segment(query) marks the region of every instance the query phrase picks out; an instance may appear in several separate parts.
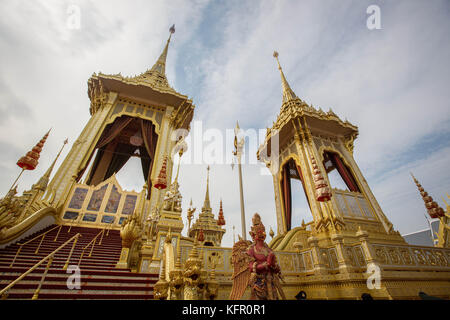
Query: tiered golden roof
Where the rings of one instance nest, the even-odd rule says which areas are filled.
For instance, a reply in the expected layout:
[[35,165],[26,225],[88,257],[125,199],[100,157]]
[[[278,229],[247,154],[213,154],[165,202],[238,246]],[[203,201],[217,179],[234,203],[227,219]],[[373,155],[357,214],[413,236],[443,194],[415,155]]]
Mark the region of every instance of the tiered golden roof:
[[282,103],[279,114],[276,119],[271,128],[267,128],[265,140],[258,150],[258,158],[266,145],[270,145],[270,141],[273,136],[279,134],[280,147],[293,129],[293,123],[296,118],[304,118],[311,127],[318,128],[325,128],[332,133],[338,135],[342,136],[352,144],[353,140],[358,136],[358,128],[346,120],[342,121],[331,109],[325,113],[321,108],[317,109],[300,99],[291,88],[284,74],[278,58],[279,54],[275,51],[273,55],[276,58],[281,77],[282,87]]
[[105,101],[106,97],[105,93],[111,92],[115,92],[119,93],[120,97],[136,100],[156,106],[165,107],[169,106],[175,108],[171,117],[177,128],[183,128],[187,129],[193,117],[194,107],[191,100],[185,95],[178,92],[170,86],[165,72],[168,49],[172,34],[175,32],[175,28],[170,28],[170,35],[162,52],[152,68],[139,75],[132,77],[125,77],[120,74],[107,75],[102,73],[94,73],[88,81],[88,95],[91,101],[90,111],[93,115]]
[[220,246],[223,235],[226,231],[218,224],[218,220],[215,219],[210,203],[209,192],[209,165],[207,171],[207,183],[204,203],[200,214],[198,218],[192,226],[189,231],[189,236],[193,238],[197,238],[197,236],[200,232],[202,230],[205,238],[202,244],[207,244],[216,246]]

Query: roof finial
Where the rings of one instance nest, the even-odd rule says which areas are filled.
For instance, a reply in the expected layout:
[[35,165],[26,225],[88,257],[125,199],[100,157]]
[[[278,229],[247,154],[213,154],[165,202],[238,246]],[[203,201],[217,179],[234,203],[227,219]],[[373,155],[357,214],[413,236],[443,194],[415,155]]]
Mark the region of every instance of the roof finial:
[[165,68],[167,55],[168,51],[168,47],[171,39],[172,34],[175,33],[175,24],[173,24],[170,28],[169,30],[170,34],[166,44],[163,51],[157,61],[152,68],[151,71],[155,71],[159,73],[164,76],[165,76]]
[[209,191],[209,175],[210,167],[208,164],[207,169],[207,184],[205,198],[204,202],[203,209],[210,210],[211,210],[210,204]]
[[282,82],[283,94],[283,101],[282,99],[283,104],[289,101],[298,98],[290,87],[285,77],[280,64],[278,57],[279,55],[277,51],[274,51],[273,55],[276,60],[277,60],[278,68],[280,72]]
[[37,184],[36,186],[44,190],[46,189],[48,184],[51,173],[55,165],[55,164],[59,157],[64,147],[68,142],[68,139],[66,138],[63,143],[63,145],[60,150],[56,157],[52,163],[51,165],[40,179]]

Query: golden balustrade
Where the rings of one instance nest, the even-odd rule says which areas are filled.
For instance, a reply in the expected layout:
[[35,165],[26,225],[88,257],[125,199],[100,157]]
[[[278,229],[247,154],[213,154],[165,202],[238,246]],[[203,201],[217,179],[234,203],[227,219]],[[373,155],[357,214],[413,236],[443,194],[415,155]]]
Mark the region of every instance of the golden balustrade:
[[0,297],[3,299],[7,299],[10,289],[19,282],[36,269],[42,264],[47,261],[47,264],[38,286],[33,295],[32,300],[36,300],[38,297],[44,281],[53,262],[54,257],[56,253],[73,241],[72,247],[70,252],[66,260],[63,270],[66,270],[68,266],[70,260],[75,246],[81,234],[78,233],[72,237],[59,247],[38,262],[6,287],[0,291]]
[[41,240],[38,246],[35,251],[35,255],[36,254],[38,253],[43,241],[48,233],[58,228],[60,228],[59,229],[53,241],[56,242],[57,239],[62,228],[62,225],[58,225],[60,226],[55,226],[55,227],[43,233],[24,243],[18,243],[19,248],[18,249],[14,258],[10,265],[11,268],[14,264],[17,258],[23,247],[24,246],[28,244],[41,237]]
[[105,229],[102,229],[89,243],[89,244],[85,246],[82,250],[78,264],[78,266],[80,265],[82,260],[84,256],[85,250],[91,246],[91,249],[88,257],[91,257],[94,247],[95,247],[97,238],[101,235],[100,241],[99,241],[98,245],[101,245],[103,238],[104,232],[105,234]]

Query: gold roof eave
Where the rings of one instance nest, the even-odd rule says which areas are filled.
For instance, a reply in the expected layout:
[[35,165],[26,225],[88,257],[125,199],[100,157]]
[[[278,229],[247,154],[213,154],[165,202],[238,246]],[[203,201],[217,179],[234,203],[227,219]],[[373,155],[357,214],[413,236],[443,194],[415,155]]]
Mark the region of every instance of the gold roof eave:
[[292,121],[296,119],[304,117],[311,132],[316,132],[327,133],[334,135],[345,137],[358,135],[358,127],[347,121],[342,121],[331,109],[327,113],[320,109],[318,110],[313,107],[308,105],[303,101],[297,98],[284,103],[283,103],[280,114],[278,116],[272,127],[267,129],[265,140],[263,144],[257,149],[258,160],[260,153],[270,145],[272,136],[278,133],[279,135],[279,144],[281,148],[288,139],[293,137],[290,133],[293,131]]
[[88,81],[88,95],[91,100],[96,93],[101,92],[118,92],[120,96],[135,99],[144,102],[164,107],[170,106],[175,108],[173,118],[174,116],[175,127],[188,129],[190,123],[193,118],[193,112],[195,108],[188,96],[179,93],[169,86],[164,84],[160,85],[155,85],[155,83],[149,83],[142,75],[134,78],[124,77],[120,74],[110,75],[99,73],[98,75],[94,74]]

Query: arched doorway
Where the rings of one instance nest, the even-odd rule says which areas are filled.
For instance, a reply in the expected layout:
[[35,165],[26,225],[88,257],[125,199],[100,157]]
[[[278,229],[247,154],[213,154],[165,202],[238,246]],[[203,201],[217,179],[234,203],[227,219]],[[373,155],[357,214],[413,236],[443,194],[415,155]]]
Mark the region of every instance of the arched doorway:
[[354,192],[361,192],[356,180],[348,166],[344,162],[340,155],[337,153],[329,151],[324,151],[324,159],[323,164],[329,179],[331,187],[349,191]]
[[[97,185],[111,177],[115,173],[119,172],[132,156],[140,159],[142,169],[142,173],[148,186],[148,190],[151,190],[151,173],[155,156],[155,152],[158,138],[154,125],[151,121],[127,116],[122,116],[115,119],[113,123],[107,125],[98,141],[94,150],[90,157],[90,161],[95,153],[95,157],[91,165],[89,160],[85,168],[79,173],[78,180],[82,177],[86,168],[90,167],[86,177],[86,184],[91,185]],[[150,199],[150,191],[146,197]]]
[[[283,166],[281,172],[281,191],[283,203],[284,218],[286,227],[286,232],[301,224],[301,219],[307,217],[306,210],[309,210],[308,214],[311,215],[310,204],[306,192],[301,168],[295,163],[294,159],[290,158]],[[299,191],[303,188],[303,192]]]

